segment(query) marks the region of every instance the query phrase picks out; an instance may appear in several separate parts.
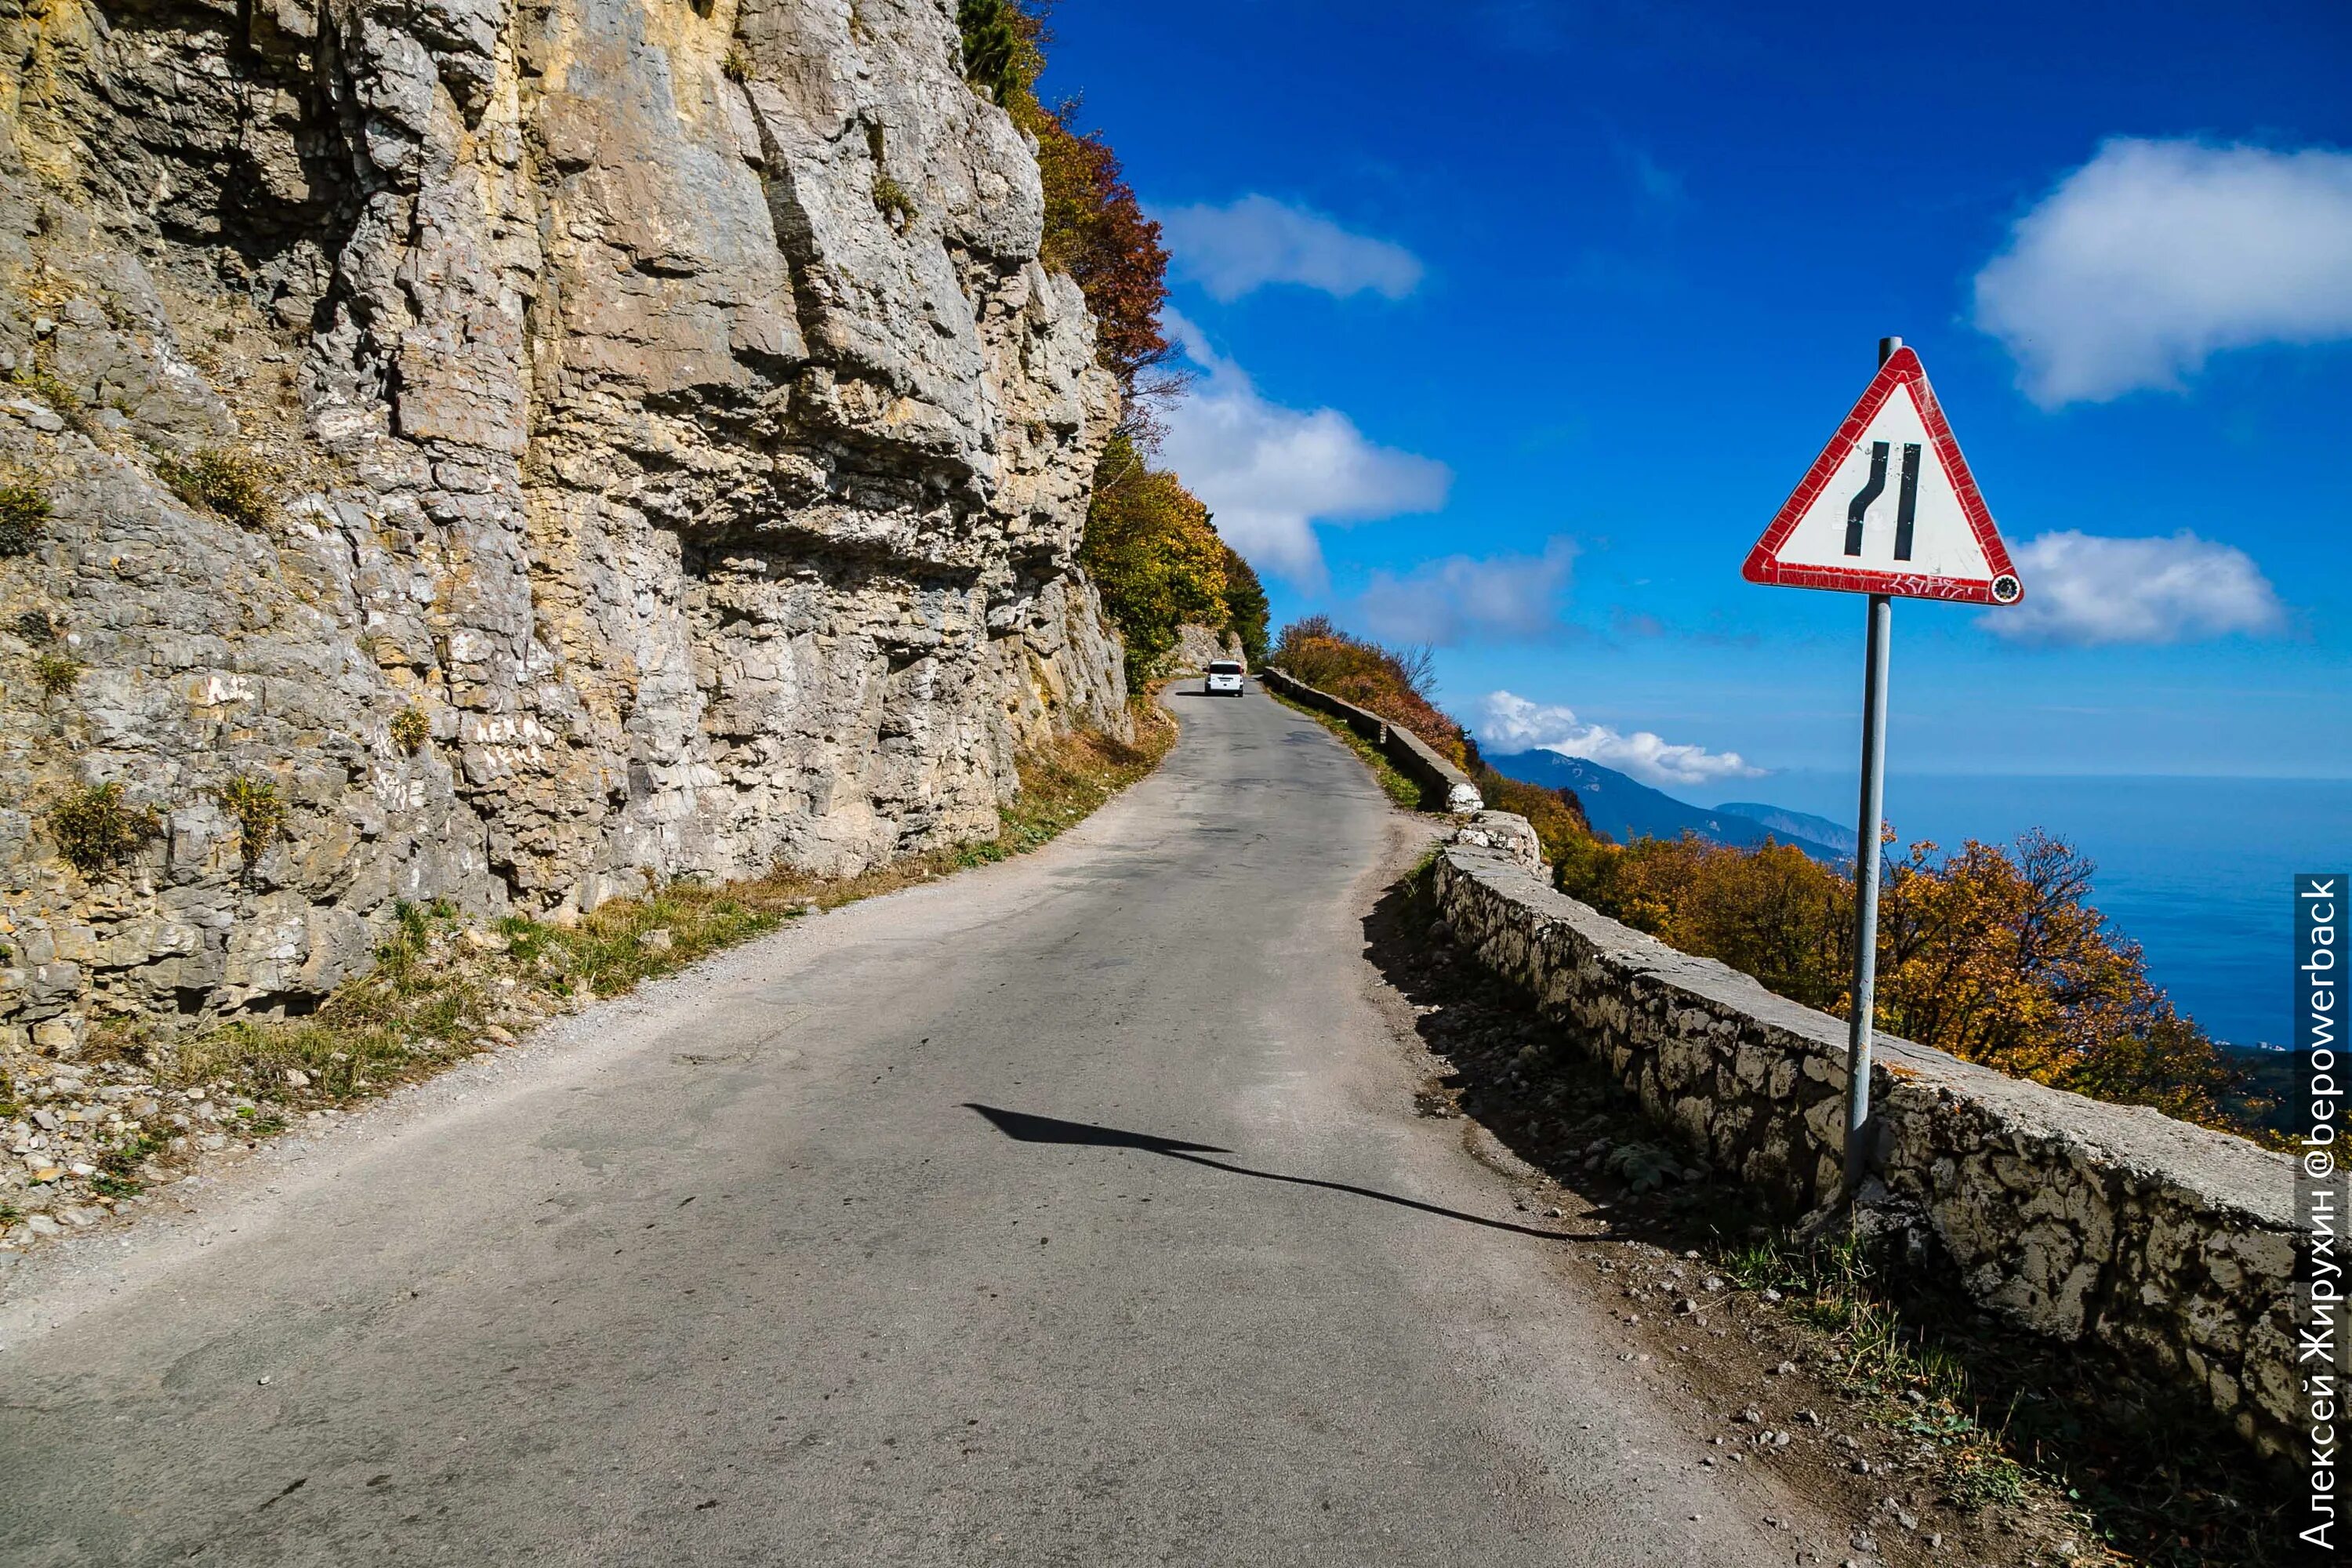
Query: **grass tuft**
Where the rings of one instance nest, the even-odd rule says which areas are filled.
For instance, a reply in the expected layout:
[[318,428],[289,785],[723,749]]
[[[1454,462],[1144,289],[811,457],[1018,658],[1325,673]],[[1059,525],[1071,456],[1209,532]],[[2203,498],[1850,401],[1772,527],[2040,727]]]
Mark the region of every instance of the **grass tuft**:
[[412,704],[394,716],[388,726],[391,741],[405,754],[415,756],[420,752],[430,739],[431,731],[429,719],[422,708]]
[[887,172],[877,173],[873,188],[873,198],[877,211],[896,228],[902,229],[919,216],[919,209],[910,194]]
[[47,697],[54,698],[67,694],[78,684],[85,666],[68,655],[53,650],[41,652],[34,660],[33,669],[36,681]]
[[46,404],[58,416],[72,418],[83,411],[83,400],[62,379],[37,362],[30,364],[21,365],[10,374],[10,379],[13,384]]
[[277,468],[251,453],[206,448],[184,459],[159,458],[156,472],[184,501],[212,511],[246,528],[259,529],[268,526],[277,515],[271,488],[280,476]]
[[254,775],[239,775],[214,791],[215,801],[237,826],[242,870],[249,876],[267,849],[286,833],[287,805],[275,781]]
[[34,551],[54,512],[46,492],[29,476],[12,468],[0,468],[0,557],[20,557]]
[[74,788],[47,813],[47,825],[63,858],[86,876],[94,877],[119,865],[161,832],[161,826],[152,809],[126,805],[120,782]]

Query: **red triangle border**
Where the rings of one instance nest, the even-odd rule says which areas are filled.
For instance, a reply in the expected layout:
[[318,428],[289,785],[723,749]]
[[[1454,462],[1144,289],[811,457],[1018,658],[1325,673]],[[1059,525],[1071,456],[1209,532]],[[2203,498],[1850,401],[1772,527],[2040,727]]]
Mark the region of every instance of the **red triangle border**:
[[[2007,599],[1995,596],[1995,580],[2018,581],[2011,560],[1915,352],[1906,345],[1889,357],[1748,555],[1741,574],[1748,581],[1762,584],[1877,594],[2006,607],[2022,600],[2022,587]],[[1777,552],[1897,387],[1906,384],[1993,575],[1984,579],[1966,579],[1855,568],[1788,565],[1777,560]]]

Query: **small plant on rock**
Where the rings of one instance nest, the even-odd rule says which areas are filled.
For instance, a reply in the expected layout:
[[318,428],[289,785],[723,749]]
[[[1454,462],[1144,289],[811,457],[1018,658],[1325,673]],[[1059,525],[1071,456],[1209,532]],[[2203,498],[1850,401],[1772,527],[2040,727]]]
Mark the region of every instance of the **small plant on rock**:
[[215,800],[238,826],[241,864],[248,876],[270,845],[285,835],[287,806],[274,781],[243,774],[215,791]]
[[740,40],[730,43],[720,63],[721,73],[730,80],[740,84],[748,82],[752,75],[752,63],[749,54]]
[[36,361],[11,372],[10,379],[13,384],[47,404],[58,415],[69,417],[82,411],[83,400],[60,378]]
[[47,822],[64,858],[86,876],[93,877],[122,863],[162,831],[153,810],[127,804],[120,782],[75,788],[49,811]]
[[163,458],[157,462],[157,474],[187,503],[203,508],[247,528],[265,528],[275,517],[276,508],[270,487],[279,476],[275,467],[251,453],[206,448],[184,459]]
[[422,708],[411,705],[394,717],[389,725],[390,739],[404,753],[413,757],[421,752],[430,738],[431,731],[429,720]]
[[894,227],[902,229],[919,216],[919,211],[910,195],[887,171],[877,174],[874,187],[874,199],[877,210]]
[[33,663],[35,679],[46,695],[54,698],[65,695],[78,684],[84,668],[79,662],[68,655],[52,650],[41,653]]
[[877,209],[893,227],[902,229],[919,216],[919,210],[911,195],[887,170],[886,157],[886,138],[883,126],[869,121],[866,127],[867,143],[877,169],[873,190],[873,197]]
[[53,510],[46,493],[26,475],[12,468],[0,468],[0,557],[25,556],[35,548]]

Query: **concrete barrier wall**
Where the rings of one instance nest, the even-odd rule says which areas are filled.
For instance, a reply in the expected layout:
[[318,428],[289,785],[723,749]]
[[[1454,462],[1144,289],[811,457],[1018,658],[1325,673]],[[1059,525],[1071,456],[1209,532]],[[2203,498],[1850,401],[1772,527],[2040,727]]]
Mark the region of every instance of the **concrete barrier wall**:
[[[1922,1209],[1968,1293],[1989,1309],[2047,1336],[2113,1346],[2154,1379],[2189,1391],[2267,1457],[2288,1453],[2298,1387],[2292,1359],[2296,1226],[2292,1164],[2284,1155],[2146,1110],[2091,1100],[1881,1036],[1874,1080],[1876,1170],[1893,1194]],[[1528,864],[1524,837],[1495,826],[1503,814],[1486,813],[1482,841],[1450,844],[1434,863],[1435,894],[1459,943],[1498,975],[1517,984],[1691,1147],[1794,1214],[1835,1197],[1841,1182],[1847,1024],[1779,997],[1727,965],[1685,954],[1559,893]]]
[[1478,812],[1484,805],[1480,793],[1465,773],[1411,731],[1387,722],[1382,717],[1302,683],[1278,668],[1267,668],[1257,672],[1262,682],[1284,696],[1344,721],[1351,730],[1374,746],[1399,773],[1422,787],[1432,804],[1442,802],[1444,810],[1463,814]]

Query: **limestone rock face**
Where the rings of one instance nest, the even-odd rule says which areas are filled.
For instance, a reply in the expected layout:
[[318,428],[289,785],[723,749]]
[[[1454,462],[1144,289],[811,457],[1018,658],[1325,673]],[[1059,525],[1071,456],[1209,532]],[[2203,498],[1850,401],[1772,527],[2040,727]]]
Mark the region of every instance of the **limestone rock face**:
[[1202,674],[1212,660],[1243,658],[1239,637],[1233,632],[1188,623],[1178,627],[1178,642],[1160,661],[1165,673],[1173,675]]
[[[1078,289],[1037,261],[1044,200],[1024,137],[961,81],[952,0],[0,0],[0,462],[49,504],[22,553],[0,558],[1,1039],[69,1049],[90,1013],[296,1008],[363,965],[395,900],[447,899],[479,912],[583,908],[671,877],[753,875],[779,863],[837,872],[993,829],[1019,745],[1077,723],[1125,730],[1121,658],[1076,558],[1094,462],[1118,409]],[[110,783],[143,837],[109,864],[72,866],[54,814],[79,791]],[[264,515],[189,476],[221,458],[268,475]],[[240,779],[284,805],[282,824],[236,816],[222,801]]]

